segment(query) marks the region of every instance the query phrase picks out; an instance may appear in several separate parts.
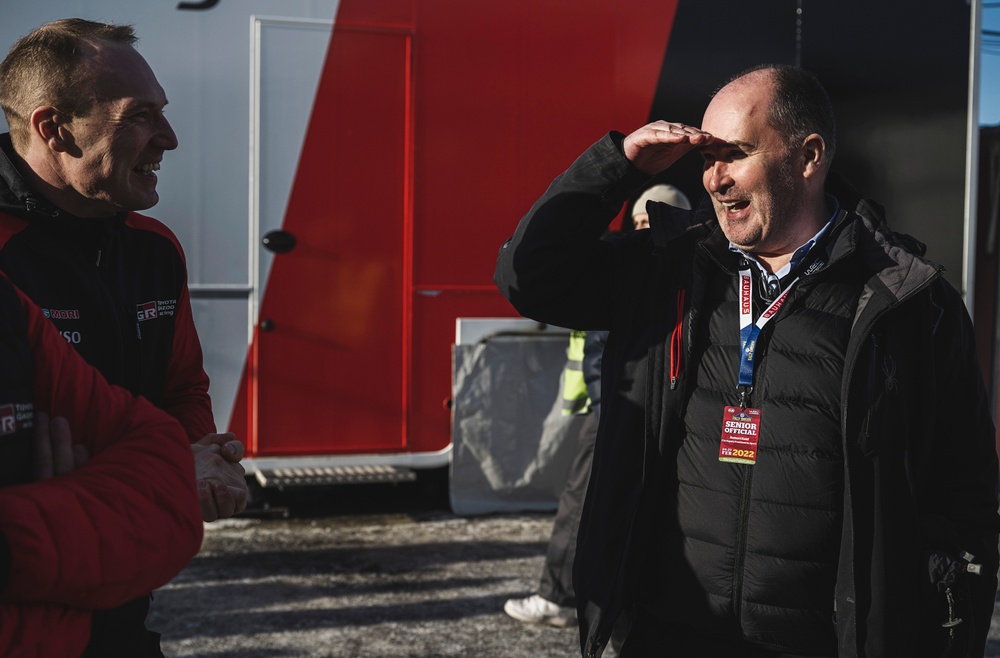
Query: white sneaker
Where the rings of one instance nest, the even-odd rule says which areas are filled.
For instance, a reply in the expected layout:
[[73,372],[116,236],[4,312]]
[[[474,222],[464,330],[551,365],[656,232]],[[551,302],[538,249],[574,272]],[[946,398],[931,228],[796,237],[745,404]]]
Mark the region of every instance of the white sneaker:
[[559,628],[567,627],[576,622],[576,612],[574,608],[561,606],[544,598],[537,594],[521,599],[508,599],[504,606],[504,612],[513,618],[523,622],[543,624]]

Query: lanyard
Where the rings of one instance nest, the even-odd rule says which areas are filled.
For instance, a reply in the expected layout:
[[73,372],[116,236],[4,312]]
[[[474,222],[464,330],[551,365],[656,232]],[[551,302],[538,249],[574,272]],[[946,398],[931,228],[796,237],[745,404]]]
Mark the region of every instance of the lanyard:
[[740,392],[740,405],[745,408],[746,398],[752,390],[753,378],[754,356],[758,338],[762,329],[779,311],[791,290],[800,279],[796,278],[785,289],[764,311],[755,322],[752,317],[753,281],[750,262],[746,259],[742,259],[740,271],[740,362],[738,388]]

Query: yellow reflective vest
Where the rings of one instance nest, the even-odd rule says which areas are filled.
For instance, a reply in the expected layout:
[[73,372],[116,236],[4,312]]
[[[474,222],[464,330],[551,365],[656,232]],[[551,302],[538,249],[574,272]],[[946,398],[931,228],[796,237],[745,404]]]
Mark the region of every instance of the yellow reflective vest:
[[582,331],[571,331],[567,355],[568,359],[563,374],[563,388],[562,411],[563,415],[585,414],[590,412],[590,399],[588,394],[583,372],[584,345],[586,332]]

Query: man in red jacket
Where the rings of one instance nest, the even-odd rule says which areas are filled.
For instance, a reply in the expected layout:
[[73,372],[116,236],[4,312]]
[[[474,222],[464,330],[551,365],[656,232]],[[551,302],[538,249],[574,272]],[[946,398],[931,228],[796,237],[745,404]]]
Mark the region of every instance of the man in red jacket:
[[0,394],[0,436],[3,455],[0,468],[0,656],[60,658],[80,656],[88,641],[92,611],[116,606],[166,584],[200,548],[203,528],[195,486],[192,455],[179,423],[146,401],[109,384],[68,345],[37,307],[4,278],[0,276],[0,363],[5,364]]
[[[178,420],[187,432],[195,457],[198,492],[205,522],[232,515],[245,509],[247,492],[242,465],[243,445],[231,434],[216,433],[200,345],[193,322],[183,253],[173,232],[156,220],[136,213],[158,202],[156,173],[165,152],[177,147],[177,138],[163,113],[167,99],[153,72],[134,46],[137,39],[131,27],[68,19],[45,24],[16,42],[0,65],[0,101],[11,132],[0,136],[0,269],[40,307],[66,340],[111,383],[143,396]],[[161,657],[158,635],[144,629],[148,595],[118,610],[95,617],[91,656]]]

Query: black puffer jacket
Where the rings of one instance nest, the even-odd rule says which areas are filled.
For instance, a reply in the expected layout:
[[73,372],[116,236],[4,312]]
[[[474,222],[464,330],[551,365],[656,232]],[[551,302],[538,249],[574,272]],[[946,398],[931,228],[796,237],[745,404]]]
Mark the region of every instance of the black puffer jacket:
[[[878,207],[846,190],[832,190],[842,207],[825,265],[802,281],[799,304],[807,300],[812,280],[855,293],[842,315],[847,323],[837,414],[843,482],[834,578],[837,652],[840,657],[982,656],[996,589],[997,545],[997,467],[993,426],[975,355],[970,321],[959,296],[940,278],[940,270],[887,230]],[[611,241],[599,239],[627,198],[646,183],[646,177],[632,168],[621,152],[621,135],[611,134],[586,152],[537,202],[499,254],[496,278],[499,288],[522,314],[544,322],[582,329],[611,329],[604,357],[603,412],[576,561],[576,585],[584,655],[600,655],[622,606],[634,604],[653,580],[650,566],[663,559],[647,529],[671,524],[665,493],[677,472],[676,446],[686,435],[685,420],[699,350],[692,352],[694,337],[708,335],[701,330],[712,278],[726,265],[711,257],[718,230],[713,214],[653,208],[651,229]],[[962,550],[983,566],[980,576],[958,575]],[[947,596],[961,609],[953,637],[941,624],[948,621]],[[685,566],[676,559],[657,567],[675,572]],[[671,351],[671,339],[680,330],[683,349]],[[946,565],[932,575],[928,575],[928,563]],[[581,271],[591,278],[580,286]]]
[[[659,521],[643,539],[647,580],[658,585],[635,594],[645,615],[701,631],[708,635],[804,655],[835,655],[834,594],[841,523],[843,464],[840,435],[840,383],[847,343],[862,282],[831,275],[850,267],[842,258],[823,275],[802,276],[789,290],[779,311],[757,339],[752,392],[747,402],[761,424],[759,443],[734,445],[735,454],[721,455],[721,422],[739,418],[737,383],[740,346],[738,255],[732,253],[720,231],[713,232],[696,251],[693,266],[702,285],[696,290],[679,288],[684,297],[696,294],[700,319],[692,329],[692,365],[680,371],[684,335],[677,328],[667,362],[676,388],[685,387],[684,439],[664,446],[663,484],[656,498]],[[756,318],[769,303],[758,294],[766,287],[752,284]],[[822,244],[810,256],[827,258]],[[820,264],[811,258],[797,269]],[[795,271],[784,282],[796,280]]]

